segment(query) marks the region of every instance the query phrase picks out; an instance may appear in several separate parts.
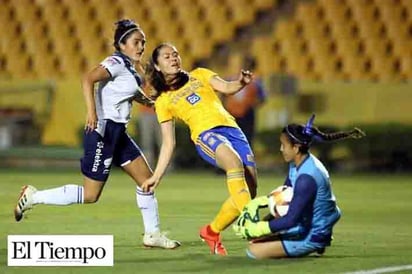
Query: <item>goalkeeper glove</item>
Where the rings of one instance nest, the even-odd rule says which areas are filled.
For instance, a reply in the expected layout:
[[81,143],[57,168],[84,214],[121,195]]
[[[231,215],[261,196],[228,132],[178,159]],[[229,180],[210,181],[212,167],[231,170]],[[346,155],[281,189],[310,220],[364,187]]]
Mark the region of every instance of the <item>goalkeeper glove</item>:
[[[252,218],[247,210],[243,210],[241,214],[238,218],[235,223],[232,227],[235,232],[236,235],[242,237],[241,229],[243,228],[246,222],[247,221],[251,221],[253,222]],[[257,218],[256,222],[259,221]],[[258,215],[257,217],[259,217]]]
[[254,222],[260,221],[259,220],[259,209],[262,208],[267,207],[268,205],[268,197],[266,196],[259,196],[261,197],[257,197],[249,202],[244,208],[241,215],[242,215],[246,214],[243,212],[247,212],[247,213],[249,217],[245,219],[249,219]]
[[259,217],[259,212],[258,212],[260,208],[263,208],[268,206],[268,197],[266,196],[260,196],[250,201],[244,208],[233,227],[235,234],[239,236],[244,237],[241,232],[241,230],[245,228],[244,227],[246,222],[252,222],[254,223],[259,222],[260,218]]
[[237,228],[237,232],[236,234],[241,236],[244,238],[248,239],[260,237],[272,233],[269,226],[269,222],[264,221],[254,222],[246,221],[244,226],[238,226]]

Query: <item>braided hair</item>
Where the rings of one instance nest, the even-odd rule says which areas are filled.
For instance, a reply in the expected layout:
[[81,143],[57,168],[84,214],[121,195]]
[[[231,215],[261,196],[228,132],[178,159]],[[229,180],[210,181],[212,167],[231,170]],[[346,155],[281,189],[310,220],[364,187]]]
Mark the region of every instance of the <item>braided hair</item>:
[[314,140],[317,142],[322,142],[340,140],[349,138],[358,139],[367,135],[360,129],[355,127],[351,130],[347,131],[342,131],[330,133],[325,133],[321,131],[317,128],[313,126],[315,115],[313,114],[309,120],[305,125],[294,124],[290,124],[283,128],[282,133],[286,134],[289,140],[293,144],[299,144],[301,145],[299,149],[300,153],[307,153]]
[[128,19],[123,19],[116,22],[115,23],[116,27],[114,35],[114,40],[113,45],[116,49],[116,50],[120,51],[120,44],[125,42],[127,39],[132,33],[136,31],[141,30],[140,26],[132,20]]

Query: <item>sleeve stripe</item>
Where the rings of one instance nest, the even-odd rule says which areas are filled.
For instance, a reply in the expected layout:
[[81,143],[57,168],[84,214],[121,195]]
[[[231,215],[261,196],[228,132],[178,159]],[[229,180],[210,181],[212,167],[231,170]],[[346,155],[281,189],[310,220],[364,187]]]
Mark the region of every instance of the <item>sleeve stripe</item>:
[[99,65],[102,66],[109,74],[111,78],[113,77],[111,73],[108,69],[108,68],[101,64]]

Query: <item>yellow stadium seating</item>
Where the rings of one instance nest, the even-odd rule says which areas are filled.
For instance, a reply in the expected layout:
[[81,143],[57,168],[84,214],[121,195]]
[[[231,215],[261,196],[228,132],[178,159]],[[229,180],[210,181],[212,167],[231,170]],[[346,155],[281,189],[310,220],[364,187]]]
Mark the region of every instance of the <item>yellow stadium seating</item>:
[[[250,53],[256,58],[257,64],[257,69],[256,73],[260,75],[267,75],[274,72],[281,72],[280,65],[280,60],[282,57],[280,51],[275,47],[276,41],[270,36],[260,36],[253,40],[250,50]],[[278,45],[278,46],[280,50],[280,46]]]
[[412,54],[409,55],[404,57],[399,60],[400,70],[400,74],[401,78],[405,80],[408,79],[412,79]]
[[[235,1],[231,0],[221,1],[216,0],[204,1],[178,0],[73,0],[23,0],[15,1],[5,0],[0,11],[0,23],[7,24],[10,28],[19,30],[17,34],[25,46],[23,51],[32,57],[33,70],[47,66],[42,64],[57,64],[61,70],[63,77],[70,75],[77,75],[80,69],[90,68],[90,63],[99,62],[101,57],[110,53],[114,27],[113,22],[123,17],[128,17],[136,20],[142,27],[146,33],[148,40],[148,49],[152,48],[158,43],[165,40],[180,44],[177,40],[183,40],[182,56],[190,59],[197,58],[203,58],[211,54],[214,44],[231,40],[234,34],[236,27],[251,23],[257,10],[270,7],[277,1],[260,0],[251,5],[245,0]],[[5,52],[9,35],[1,41],[1,52]],[[14,59],[5,56],[7,66],[18,67],[13,65]],[[249,9],[243,9],[243,5],[239,5],[239,1],[248,5]],[[68,71],[70,66],[66,64],[73,64],[73,73]],[[39,74],[44,75],[48,71],[43,69]],[[61,54],[69,57],[60,59]],[[187,55],[183,48],[188,49]],[[42,57],[37,58],[37,54]]]
[[[178,47],[186,66],[190,66],[194,60],[211,56],[213,48],[216,44],[232,41],[237,28],[253,24],[257,12],[275,7],[279,1],[267,0],[247,1],[243,0],[94,0],[3,0],[0,12],[0,24],[13,31],[3,33],[0,43],[0,55],[3,61],[1,75],[8,75],[12,77],[77,77],[85,70],[90,68],[112,51],[114,21],[125,17],[134,19],[140,24],[147,36],[146,59],[157,44],[163,41],[170,41]],[[315,0],[311,1],[296,1],[294,12],[275,22],[271,33],[252,39],[250,43],[250,50],[257,59],[259,64],[258,71],[267,74],[287,70],[302,78],[312,77],[323,80],[344,79],[373,79],[403,79],[410,76],[412,13],[412,0]]]
[[370,75],[368,75],[369,71],[366,67],[367,66],[367,62],[365,58],[361,56],[350,56],[348,55],[341,58],[340,57],[342,64],[342,72],[344,76],[344,79],[353,80],[357,81],[358,80],[368,80],[370,79]]
[[337,67],[337,65],[338,61],[336,56],[330,55],[325,55],[327,54],[323,55],[318,55],[312,59],[310,60],[313,64],[313,71],[316,80],[328,81],[332,81],[337,79],[337,77],[342,77],[341,71]]
[[384,38],[376,38],[370,37],[369,39],[365,39],[361,42],[364,48],[364,53],[369,56],[372,57],[390,57],[390,52],[391,50],[389,41]]
[[254,0],[253,3],[256,8],[261,9],[266,9],[277,5],[277,0]]
[[411,40],[407,41],[397,40],[393,40],[392,42],[393,50],[393,54],[395,57],[404,58],[406,59],[411,57],[412,55],[412,42]]
[[240,26],[245,25],[251,22],[254,18],[254,9],[246,8],[249,5],[250,1],[248,0],[225,0],[226,5],[229,6],[228,11],[232,16],[231,20],[232,19],[234,23]]
[[371,69],[372,77],[375,79],[382,81],[399,80],[400,76],[396,71],[394,65],[394,60],[391,58],[383,56],[375,56],[375,57],[371,59]]

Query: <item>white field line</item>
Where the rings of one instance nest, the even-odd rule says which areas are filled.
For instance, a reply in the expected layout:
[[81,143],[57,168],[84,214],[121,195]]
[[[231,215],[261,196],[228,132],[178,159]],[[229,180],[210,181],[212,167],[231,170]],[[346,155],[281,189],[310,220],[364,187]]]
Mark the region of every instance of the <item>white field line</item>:
[[412,265],[402,265],[398,266],[394,266],[390,267],[379,268],[368,270],[363,270],[352,272],[347,272],[343,274],[373,274],[388,273],[392,273],[407,270],[412,270]]

